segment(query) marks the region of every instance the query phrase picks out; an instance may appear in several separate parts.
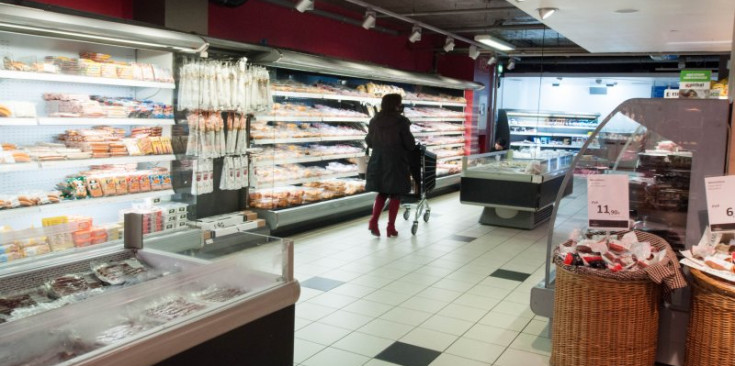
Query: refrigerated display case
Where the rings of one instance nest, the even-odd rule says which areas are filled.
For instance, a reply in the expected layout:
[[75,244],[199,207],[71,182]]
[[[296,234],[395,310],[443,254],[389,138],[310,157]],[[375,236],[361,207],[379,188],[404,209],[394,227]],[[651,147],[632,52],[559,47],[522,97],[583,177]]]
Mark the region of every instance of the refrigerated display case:
[[293,276],[293,245],[291,241],[253,234],[240,233],[237,243],[203,243],[201,231],[190,229],[146,239],[141,250],[126,249],[120,241],[79,250],[73,255],[50,256],[29,265],[16,265],[0,270],[3,321],[0,325],[4,338],[0,351],[0,362],[4,365],[114,365],[147,364],[174,365],[183,362],[223,364],[227,363],[289,365],[293,362],[294,305],[299,295],[299,287]]
[[[529,229],[533,228],[549,219],[556,195],[560,188],[564,175],[569,169],[573,154],[563,151],[542,151],[526,152],[501,151],[464,157],[463,162],[460,193],[461,203],[485,206],[479,223],[489,225],[504,226]],[[570,195],[573,187],[569,186],[563,191],[564,195]]]
[[580,149],[591,133],[598,125],[599,114],[544,111],[512,110],[505,110],[511,139],[510,146],[516,150],[524,148],[559,149],[564,149],[574,152]]
[[[597,161],[595,174],[626,174],[629,178],[629,197],[618,197],[629,201],[632,229],[653,233],[667,240],[675,251],[687,249],[699,242],[708,221],[704,181],[704,177],[724,175],[725,170],[729,107],[727,101],[714,100],[666,99],[631,99],[621,104],[608,115],[593,132],[572,163],[570,170],[564,177],[562,188],[574,186],[575,196],[565,198],[560,194],[556,198],[548,236],[546,274],[545,280],[531,291],[531,308],[538,315],[549,317],[553,314],[554,278],[551,262],[551,254],[556,245],[565,241],[574,230],[584,230],[587,226],[587,212],[586,175],[579,172],[592,173],[583,166],[591,161]],[[685,289],[674,292],[671,302],[661,308],[657,361],[670,365],[682,365],[689,304],[689,292]],[[623,144],[599,144],[600,149],[586,149],[607,136],[602,131],[612,119],[627,119],[630,130],[616,136],[627,138]],[[614,152],[606,151],[612,145]]]

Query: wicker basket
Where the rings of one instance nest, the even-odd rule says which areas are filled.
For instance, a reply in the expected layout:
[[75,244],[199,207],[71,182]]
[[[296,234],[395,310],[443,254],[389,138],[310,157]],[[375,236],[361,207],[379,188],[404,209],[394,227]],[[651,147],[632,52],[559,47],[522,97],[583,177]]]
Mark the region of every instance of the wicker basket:
[[[661,296],[661,286],[651,281],[645,271],[630,271],[614,273],[607,271],[601,271],[586,267],[575,267],[565,266],[555,254],[555,262],[557,266],[552,331],[552,352],[550,364],[554,366],[651,366],[655,362],[658,334],[659,307]],[[659,237],[646,233],[636,232],[639,239],[651,242],[653,246],[671,251],[667,243]]]
[[687,336],[686,366],[732,365],[735,361],[735,286],[723,280],[715,279],[700,271],[692,268],[691,271],[693,279],[692,284],[693,289],[692,300],[692,305]]

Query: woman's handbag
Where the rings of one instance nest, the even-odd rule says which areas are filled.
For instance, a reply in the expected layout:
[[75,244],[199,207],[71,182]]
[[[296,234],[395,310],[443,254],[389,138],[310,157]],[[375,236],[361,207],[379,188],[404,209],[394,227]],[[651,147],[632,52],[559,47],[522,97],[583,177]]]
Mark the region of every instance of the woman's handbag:
[[365,149],[365,155],[356,158],[357,162],[357,167],[359,176],[364,179],[367,170],[367,166],[369,161],[370,156],[369,153],[369,149]]

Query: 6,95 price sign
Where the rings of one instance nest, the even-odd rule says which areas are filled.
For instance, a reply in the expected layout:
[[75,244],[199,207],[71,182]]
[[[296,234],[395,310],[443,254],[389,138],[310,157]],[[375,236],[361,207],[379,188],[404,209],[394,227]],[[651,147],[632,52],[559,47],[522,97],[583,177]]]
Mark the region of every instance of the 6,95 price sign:
[[705,178],[706,192],[710,230],[712,233],[716,232],[735,231],[735,176],[722,176],[720,177],[711,177]]
[[587,192],[588,196],[588,224],[590,229],[594,229],[608,231],[614,231],[625,230],[629,228],[629,216],[628,175],[591,175],[587,177],[588,188]]

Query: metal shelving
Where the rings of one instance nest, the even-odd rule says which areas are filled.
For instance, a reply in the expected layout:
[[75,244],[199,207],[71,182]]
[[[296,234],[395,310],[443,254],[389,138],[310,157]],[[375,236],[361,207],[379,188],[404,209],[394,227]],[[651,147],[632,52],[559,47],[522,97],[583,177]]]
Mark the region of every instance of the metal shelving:
[[[298,92],[279,91],[273,91],[273,96],[282,97],[313,99],[323,99],[349,101],[356,101],[371,104],[381,104],[381,98],[362,96],[314,93]],[[404,104],[409,105],[420,105],[437,106],[441,107],[445,106],[456,107],[465,107],[466,103],[446,101],[408,100],[403,100]]]
[[358,172],[349,172],[333,174],[319,176],[288,180],[286,181],[262,182],[256,182],[256,188],[271,188],[287,186],[331,179],[343,178],[357,176]]
[[81,84],[90,84],[115,86],[149,88],[170,89],[175,89],[175,83],[158,82],[137,80],[82,76],[78,75],[56,74],[6,70],[0,70],[0,79],[32,80],[36,81],[59,82]]
[[589,130],[593,130],[597,128],[597,125],[591,126],[577,126],[555,125],[542,124],[528,123],[509,123],[509,127],[527,127],[542,128],[565,129],[574,129]]
[[174,119],[158,119],[152,118],[148,119],[132,118],[60,118],[42,117],[38,119],[38,125],[66,126],[79,125],[148,125],[153,126],[174,125],[175,123]]
[[364,140],[365,136],[347,136],[343,137],[339,136],[312,137],[306,138],[290,138],[268,139],[257,139],[255,138],[251,140],[251,143],[257,145],[283,144],[296,143],[325,142],[336,141],[359,141]]
[[291,164],[308,162],[327,161],[361,157],[364,156],[364,153],[353,153],[351,154],[330,155],[322,156],[305,156],[293,158],[281,159],[277,160],[259,161],[255,162],[253,166],[260,167],[264,167],[282,164]]
[[434,136],[455,135],[462,135],[466,132],[462,131],[432,131],[430,132],[417,132],[412,134],[416,137],[429,136]]

